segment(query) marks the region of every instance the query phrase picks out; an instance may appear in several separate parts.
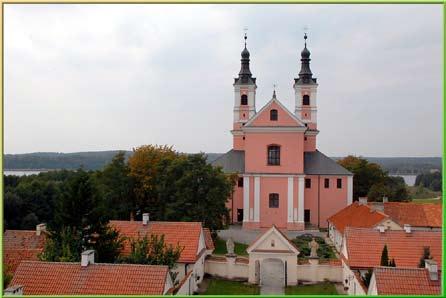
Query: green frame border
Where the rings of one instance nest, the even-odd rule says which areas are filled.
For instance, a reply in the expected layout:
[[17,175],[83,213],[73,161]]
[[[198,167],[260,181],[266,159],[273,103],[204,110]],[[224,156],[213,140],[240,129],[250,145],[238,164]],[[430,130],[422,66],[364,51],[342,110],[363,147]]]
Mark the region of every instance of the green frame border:
[[[0,29],[1,47],[0,52],[1,56],[0,65],[2,70],[0,74],[1,83],[0,87],[1,93],[0,118],[1,134],[1,148],[0,169],[2,177],[2,181],[0,184],[1,209],[0,214],[0,226],[1,230],[0,237],[0,268],[2,270],[0,279],[1,285],[1,289],[0,296],[3,297],[3,220],[4,213],[3,206],[3,180],[4,128],[3,124],[4,118],[4,45],[4,4],[105,4],[443,4],[443,10],[443,84],[442,95],[443,111],[442,158],[442,171],[446,166],[446,162],[444,158],[445,152],[445,138],[446,124],[445,119],[446,107],[445,94],[446,74],[445,62],[446,60],[445,41],[446,37],[446,24],[445,20],[446,12],[446,0],[341,0],[280,0],[276,1],[270,0],[241,0],[237,1],[231,0],[184,0],[150,1],[144,0],[138,1],[102,0],[58,0],[51,1],[15,0],[1,0],[0,14],[1,16]],[[386,297],[442,297],[445,293],[445,275],[444,270],[445,266],[444,255],[446,241],[444,235],[445,209],[443,204],[443,233],[442,262],[441,267],[443,272],[441,283],[441,295],[392,295]],[[54,295],[53,297],[166,297],[157,295],[146,296],[138,295]],[[199,297],[275,297],[266,295],[205,295],[207,296],[197,295]],[[288,297],[332,297],[332,295],[299,295],[301,296],[288,295]],[[443,200],[446,188],[445,184],[446,180],[443,174],[442,181],[443,184],[442,193]],[[25,297],[48,297],[48,295],[31,295]],[[338,295],[338,297],[344,297],[348,295]],[[177,296],[180,297],[190,297],[188,296]]]

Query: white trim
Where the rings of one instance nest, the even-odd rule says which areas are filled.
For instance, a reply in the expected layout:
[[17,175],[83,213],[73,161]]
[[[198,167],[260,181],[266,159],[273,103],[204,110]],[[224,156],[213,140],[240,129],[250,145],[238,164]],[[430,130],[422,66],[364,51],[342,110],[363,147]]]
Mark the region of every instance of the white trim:
[[243,135],[245,134],[240,130],[231,130],[232,135],[244,136]]
[[293,187],[294,179],[291,175],[291,177],[288,177],[288,199],[287,203],[288,203],[287,207],[288,213],[288,223],[292,223],[293,221]]
[[319,131],[320,130],[308,130],[303,134],[306,136],[314,136],[318,135]]
[[243,176],[243,199],[243,207],[244,211],[243,216],[243,221],[245,222],[249,221],[249,177],[245,176]]
[[253,221],[254,217],[254,211],[252,207],[250,207],[249,210],[249,221]]
[[[289,249],[291,251],[295,253],[295,254],[299,254],[299,250],[297,248],[290,244],[289,240],[283,236],[283,234],[279,232],[275,226],[273,226],[270,228],[254,242],[246,249],[247,253],[249,254],[271,234],[273,233],[277,235],[284,243]],[[268,252],[269,255],[272,252]],[[258,253],[262,253],[260,252],[255,252]],[[281,254],[283,254],[282,251]]]
[[353,176],[347,176],[347,203],[348,205],[352,204],[353,200]]
[[260,114],[268,107],[274,102],[276,102],[279,106],[281,108],[294,120],[299,124],[299,125],[304,126],[304,123],[287,109],[282,103],[275,98],[273,98],[263,106],[256,115],[249,120],[245,126],[249,126],[255,119],[257,119]]
[[293,219],[294,221],[298,221],[298,210],[299,209],[295,208],[293,210]]
[[254,179],[254,222],[259,222],[260,216],[260,178],[259,176],[255,176]]
[[298,184],[298,222],[304,222],[304,189],[305,185],[304,181],[304,177],[299,177]]
[[307,131],[308,127],[304,126],[253,126],[247,127],[247,123],[246,125],[241,127],[242,131],[251,132],[299,132],[303,132]]

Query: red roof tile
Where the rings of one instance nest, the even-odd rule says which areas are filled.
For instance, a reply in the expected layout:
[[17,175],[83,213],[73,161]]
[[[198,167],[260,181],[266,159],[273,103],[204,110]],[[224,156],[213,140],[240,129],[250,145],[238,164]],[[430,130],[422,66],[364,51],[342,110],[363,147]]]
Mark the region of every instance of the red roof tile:
[[6,230],[3,236],[3,243],[4,263],[9,266],[8,271],[14,273],[17,267],[21,261],[28,260],[38,260],[38,254],[42,252],[45,244],[46,239],[46,235],[43,233],[37,237],[36,231],[24,230]]
[[209,228],[205,228],[203,229],[205,238],[206,245],[206,249],[210,250],[214,250],[215,248],[214,243],[212,238],[211,233]]
[[440,279],[441,281],[441,275],[439,275],[439,281],[431,281],[427,269],[421,268],[401,268],[379,267],[374,269],[377,290],[379,295],[431,295],[440,294],[441,286]]
[[80,263],[52,262],[40,262],[24,261],[19,265],[15,274],[9,286],[23,285],[24,295],[101,295],[105,294],[116,295],[135,295],[140,294],[160,295],[164,293],[165,284],[168,273],[168,266],[121,264],[91,264],[86,267],[81,267]]
[[334,225],[339,232],[343,233],[347,226],[354,227],[371,228],[387,218],[385,214],[373,209],[369,205],[363,204],[358,203],[360,202],[355,202],[350,205],[344,208],[335,214],[328,218],[328,221]]
[[[143,225],[141,221],[110,221],[111,226],[117,229],[120,233],[123,236],[134,239],[143,238],[144,236],[157,235],[164,235],[164,239],[166,244],[174,246],[178,245],[183,248],[179,261],[181,263],[194,263],[196,260],[200,252],[198,252],[199,243],[202,227],[200,222],[169,222],[153,221],[148,223],[148,225]],[[123,254],[129,254],[131,250],[130,242],[128,240],[124,242]]]
[[386,214],[396,222],[401,225],[408,224],[415,227],[442,227],[442,204],[421,204],[409,203],[389,202],[384,204],[384,213]]
[[345,233],[349,266],[355,268],[370,268],[380,266],[380,261],[382,252],[384,245],[387,245],[389,258],[394,258],[397,267],[418,267],[419,260],[423,253],[424,247],[430,247],[430,252],[434,260],[441,264],[442,239],[441,232],[431,231],[413,231],[409,234],[404,231],[395,231],[389,230],[382,233],[375,229],[355,228],[347,227]]

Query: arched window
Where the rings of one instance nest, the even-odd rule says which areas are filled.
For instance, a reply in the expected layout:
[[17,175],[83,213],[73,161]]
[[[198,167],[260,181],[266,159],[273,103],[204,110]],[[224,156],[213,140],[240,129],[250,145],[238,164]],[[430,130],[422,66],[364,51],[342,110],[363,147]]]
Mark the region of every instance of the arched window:
[[271,111],[270,109],[270,120],[273,121],[277,121],[278,119],[278,111],[276,109],[272,109]]
[[268,165],[280,165],[280,146],[276,145],[272,145],[268,146],[268,155],[267,159]]
[[247,105],[248,103],[248,98],[246,94],[242,94],[244,95],[241,95],[241,105]]
[[310,99],[309,95],[303,95],[303,105],[310,105]]
[[279,208],[279,194],[275,193],[270,193],[269,196],[269,208]]

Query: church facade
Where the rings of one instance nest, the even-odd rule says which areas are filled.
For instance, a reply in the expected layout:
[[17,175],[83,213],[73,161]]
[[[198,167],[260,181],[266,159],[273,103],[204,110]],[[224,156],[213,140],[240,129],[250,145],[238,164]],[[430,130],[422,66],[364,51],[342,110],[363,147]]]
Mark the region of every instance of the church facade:
[[250,54],[246,46],[246,35],[245,39],[245,47],[241,53],[241,69],[238,77],[234,81],[234,95],[233,128],[231,132],[233,136],[233,148],[212,163],[216,166],[221,166],[226,173],[235,173],[239,176],[233,192],[227,203],[230,210],[232,223],[242,223],[244,229],[257,229],[275,226],[282,229],[293,230],[304,230],[306,225],[317,227],[327,227],[327,218],[352,203],[353,174],[322,153],[317,150],[316,139],[319,132],[317,128],[317,94],[318,84],[310,69],[310,52],[307,48],[305,35],[305,46],[301,53],[301,67],[298,77],[294,80],[295,102],[294,112],[289,111],[278,99],[274,90],[271,100],[260,109],[256,111],[256,80],[250,70]]

